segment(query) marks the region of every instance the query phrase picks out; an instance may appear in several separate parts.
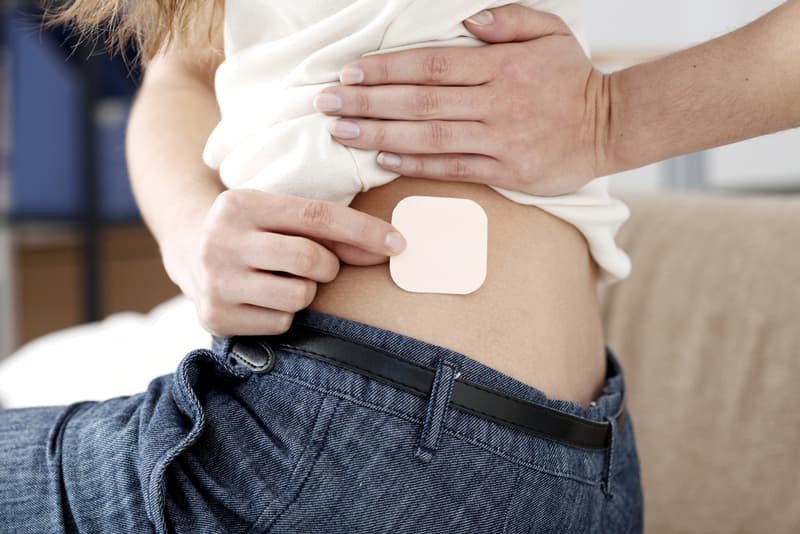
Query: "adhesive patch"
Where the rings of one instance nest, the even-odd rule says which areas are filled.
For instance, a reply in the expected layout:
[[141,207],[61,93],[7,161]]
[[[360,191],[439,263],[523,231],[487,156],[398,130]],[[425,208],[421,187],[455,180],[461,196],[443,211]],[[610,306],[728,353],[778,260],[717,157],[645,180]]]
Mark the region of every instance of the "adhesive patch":
[[390,257],[389,266],[392,279],[400,288],[412,292],[456,294],[466,294],[476,291],[483,283],[487,274],[488,219],[486,213],[478,203],[470,199],[448,197],[410,196],[400,200],[393,210],[391,224],[397,228],[406,239],[407,247],[402,253]]

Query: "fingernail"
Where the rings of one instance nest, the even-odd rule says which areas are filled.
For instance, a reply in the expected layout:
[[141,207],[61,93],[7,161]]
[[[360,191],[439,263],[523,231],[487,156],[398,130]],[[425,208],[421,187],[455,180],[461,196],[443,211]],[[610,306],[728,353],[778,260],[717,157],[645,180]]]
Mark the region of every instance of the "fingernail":
[[389,251],[397,253],[403,251],[406,245],[405,240],[401,234],[397,232],[389,232],[386,236],[384,244]]
[[340,80],[342,84],[359,84],[363,82],[365,78],[364,72],[359,68],[348,67],[343,69],[340,74]]
[[342,100],[338,95],[330,93],[319,93],[314,99],[313,104],[316,109],[321,112],[332,112],[339,111],[343,106]]
[[360,136],[360,128],[356,123],[349,121],[341,120],[337,120],[327,126],[333,136],[345,139],[354,139]]
[[494,15],[489,11],[485,10],[478,13],[467,19],[467,21],[473,24],[478,25],[488,25],[494,23]]
[[378,162],[381,166],[397,168],[401,166],[401,160],[400,156],[390,153],[382,152],[379,153],[377,158]]

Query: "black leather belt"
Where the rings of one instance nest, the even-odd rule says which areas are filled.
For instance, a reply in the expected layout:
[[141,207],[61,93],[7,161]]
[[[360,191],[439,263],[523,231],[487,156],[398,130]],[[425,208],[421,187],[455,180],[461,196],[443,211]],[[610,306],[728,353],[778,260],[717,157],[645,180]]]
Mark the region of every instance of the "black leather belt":
[[[236,338],[230,354],[256,372],[268,372],[274,364],[275,356],[271,347],[298,352],[356,372],[421,397],[429,397],[435,374],[435,368],[408,361],[389,351],[356,342],[304,325],[296,323],[286,332],[280,335]],[[449,406],[538,436],[573,446],[591,449],[605,449],[610,442],[611,423],[590,420],[512,397],[458,377],[454,383]],[[624,419],[624,402],[620,402],[620,410],[614,417],[620,428]]]

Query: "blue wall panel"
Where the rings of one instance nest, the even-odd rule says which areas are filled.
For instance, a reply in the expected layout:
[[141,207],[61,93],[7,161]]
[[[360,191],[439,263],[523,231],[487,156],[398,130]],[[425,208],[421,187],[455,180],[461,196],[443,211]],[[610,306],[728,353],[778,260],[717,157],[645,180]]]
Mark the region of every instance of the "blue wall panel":
[[[67,60],[68,50],[59,47],[60,36],[41,31],[35,18],[17,12],[4,19],[10,62],[11,135],[9,168],[11,177],[11,216],[17,218],[77,218],[83,213],[81,181],[82,157],[81,121],[82,117],[82,92],[79,71],[74,64],[79,58],[73,56],[71,65]],[[121,61],[113,62],[106,57],[94,57],[94,62],[99,71],[100,98],[112,96],[122,102],[124,111],[98,125],[97,148],[100,213],[104,219],[127,220],[139,217],[129,186],[124,154],[125,124],[135,84],[129,77]]]

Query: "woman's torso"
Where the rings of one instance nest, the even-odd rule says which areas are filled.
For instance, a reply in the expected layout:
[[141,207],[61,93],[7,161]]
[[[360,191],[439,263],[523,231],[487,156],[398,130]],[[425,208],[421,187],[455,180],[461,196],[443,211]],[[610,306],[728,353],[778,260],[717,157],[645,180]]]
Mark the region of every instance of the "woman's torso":
[[[626,216],[624,205],[608,198],[603,182],[565,197],[533,197],[476,184],[439,182],[401,177],[380,168],[375,161],[376,152],[348,149],[332,140],[324,125],[332,119],[313,110],[313,95],[336,81],[342,65],[363,54],[426,46],[472,46],[480,44],[460,22],[478,10],[506,3],[501,0],[463,0],[443,2],[416,2],[412,0],[337,0],[320,4],[282,0],[251,2],[231,0],[225,2],[226,60],[217,72],[216,87],[223,119],[210,138],[203,157],[229,187],[247,187],[344,203],[389,221],[396,202],[409,195],[438,195],[473,199],[483,207],[489,217],[488,268],[486,281],[478,291],[465,295],[407,293],[392,282],[387,264],[369,267],[343,265],[337,280],[321,286],[310,308],[392,330],[456,350],[546,392],[548,396],[585,403],[593,399],[604,379],[605,362],[596,291],[596,272],[586,239],[598,263],[614,276],[625,276],[625,258],[612,241],[615,228]],[[576,0],[519,0],[523,5],[560,14],[580,38],[580,3]]]
[[388,221],[398,200],[411,195],[447,196],[472,199],[480,204],[488,216],[488,259],[486,280],[477,291],[466,295],[454,295],[407,292],[392,282],[387,263],[367,267],[342,264],[338,277],[332,282],[320,285],[315,299],[309,308],[370,324],[455,350],[543,391],[550,397],[587,404],[596,397],[605,379],[604,343],[596,289],[596,269],[583,236],[571,225],[535,207],[512,202],[485,185],[401,177],[385,185],[357,195],[350,206]]

